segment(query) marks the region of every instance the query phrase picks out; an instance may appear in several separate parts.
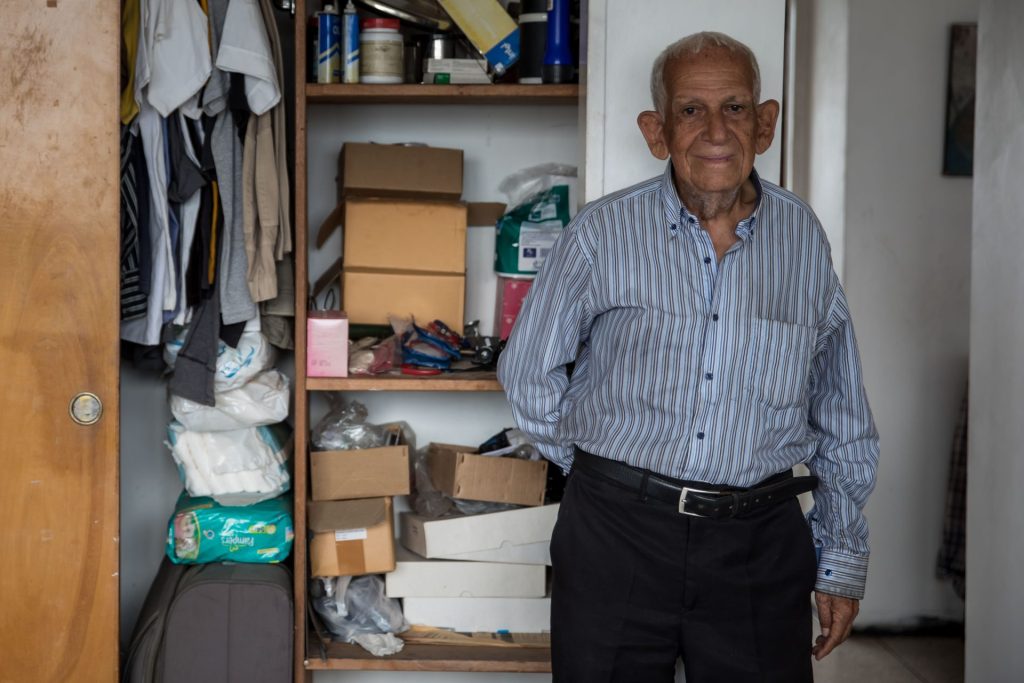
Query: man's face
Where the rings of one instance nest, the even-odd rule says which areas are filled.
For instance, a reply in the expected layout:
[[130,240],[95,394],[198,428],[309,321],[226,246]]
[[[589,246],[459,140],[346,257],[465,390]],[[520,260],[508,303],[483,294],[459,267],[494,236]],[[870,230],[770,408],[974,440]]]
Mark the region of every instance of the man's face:
[[756,155],[765,151],[771,145],[779,103],[771,101],[756,105],[752,90],[753,74],[744,60],[722,48],[713,48],[672,61],[666,65],[665,80],[668,98],[665,113],[645,112],[637,119],[652,152],[659,160],[671,158],[677,183],[683,192],[703,195],[737,191],[750,175]]

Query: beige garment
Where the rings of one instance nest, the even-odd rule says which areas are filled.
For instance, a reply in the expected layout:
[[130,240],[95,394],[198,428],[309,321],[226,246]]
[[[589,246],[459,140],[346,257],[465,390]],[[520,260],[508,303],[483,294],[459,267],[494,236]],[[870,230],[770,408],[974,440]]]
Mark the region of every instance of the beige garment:
[[[260,302],[274,299],[278,294],[278,283],[275,261],[281,259],[292,250],[287,159],[286,122],[285,104],[283,97],[275,107],[259,116],[251,116],[246,133],[243,152],[243,228],[249,267],[247,280],[253,301]],[[280,41],[272,9],[267,0],[261,0],[260,5],[279,81],[284,83]]]
[[273,160],[273,140],[271,116],[269,112],[259,116],[251,116],[247,127],[243,150],[242,180],[243,228],[248,265],[247,280],[250,294],[254,303],[276,298],[278,287],[274,254],[279,232],[279,189],[276,180],[276,166]]

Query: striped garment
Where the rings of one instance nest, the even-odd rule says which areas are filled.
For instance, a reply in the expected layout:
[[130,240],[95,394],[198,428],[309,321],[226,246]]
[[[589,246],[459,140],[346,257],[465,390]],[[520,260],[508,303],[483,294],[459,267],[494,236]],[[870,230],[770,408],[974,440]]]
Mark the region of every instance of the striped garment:
[[[669,164],[665,174],[587,205],[561,236],[533,285],[499,365],[499,374],[517,422],[549,460],[569,470],[573,446],[675,478],[746,487],[803,462],[821,479],[809,521],[820,553],[817,590],[859,599],[863,594],[868,561],[867,524],[861,510],[875,482],[879,440],[862,385],[861,367],[845,295],[833,269],[827,239],[811,209],[789,192],[751,176],[758,193],[757,209],[735,229],[739,240],[718,263],[710,237],[679,201]],[[570,379],[566,365],[576,362]]]

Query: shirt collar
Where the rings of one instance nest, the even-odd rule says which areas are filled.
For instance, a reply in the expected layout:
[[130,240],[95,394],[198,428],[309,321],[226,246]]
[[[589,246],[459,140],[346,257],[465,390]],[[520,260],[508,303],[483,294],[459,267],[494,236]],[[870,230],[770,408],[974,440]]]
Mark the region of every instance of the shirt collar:
[[[662,176],[661,189],[661,196],[667,222],[671,235],[675,236],[684,225],[696,225],[700,222],[697,217],[690,212],[681,201],[674,183],[673,167],[670,159]],[[752,169],[749,177],[755,187],[756,195],[755,208],[749,217],[739,222],[736,228],[736,234],[741,240],[746,241],[754,234],[763,196],[763,186],[756,169]]]

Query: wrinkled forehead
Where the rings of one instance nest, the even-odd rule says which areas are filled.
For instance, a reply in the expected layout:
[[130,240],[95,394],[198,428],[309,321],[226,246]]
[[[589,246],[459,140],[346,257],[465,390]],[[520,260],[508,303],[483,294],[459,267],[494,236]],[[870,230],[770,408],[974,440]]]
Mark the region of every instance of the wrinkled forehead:
[[754,73],[749,61],[742,54],[730,51],[726,48],[714,46],[706,48],[696,53],[685,53],[666,62],[664,77],[670,99],[681,83],[698,83],[704,86],[714,86],[734,89],[738,86],[748,95],[752,97],[754,88]]

